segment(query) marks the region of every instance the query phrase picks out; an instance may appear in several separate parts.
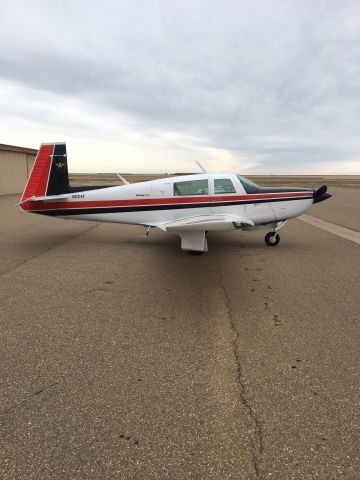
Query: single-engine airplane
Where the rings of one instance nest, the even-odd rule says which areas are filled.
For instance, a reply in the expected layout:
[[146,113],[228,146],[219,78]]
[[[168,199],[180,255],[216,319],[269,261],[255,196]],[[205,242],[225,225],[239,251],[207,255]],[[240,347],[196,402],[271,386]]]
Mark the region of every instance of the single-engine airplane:
[[276,188],[260,187],[244,177],[233,173],[207,173],[187,175],[129,184],[120,176],[125,184],[117,186],[93,186],[71,187],[69,183],[66,147],[65,143],[41,144],[19,205],[24,211],[39,214],[64,218],[141,225],[148,228],[157,227],[164,231],[176,233],[180,236],[182,249],[196,255],[201,254],[208,250],[207,243],[207,232],[213,231],[237,229],[247,231],[263,228],[270,230],[265,237],[265,241],[268,246],[277,246],[280,240],[279,231],[285,224],[287,220],[299,216],[310,208],[312,204],[320,202],[330,198],[325,185],[316,190],[305,188]]

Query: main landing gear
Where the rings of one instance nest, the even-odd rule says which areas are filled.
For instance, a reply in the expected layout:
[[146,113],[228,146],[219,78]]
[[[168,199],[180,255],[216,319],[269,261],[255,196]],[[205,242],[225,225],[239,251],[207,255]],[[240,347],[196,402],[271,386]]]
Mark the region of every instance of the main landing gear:
[[278,245],[280,241],[280,237],[278,233],[276,232],[270,232],[266,234],[265,239],[265,243],[269,246],[276,246]]
[[[195,256],[199,256],[205,253],[205,251],[201,250],[187,250],[188,254]],[[205,236],[206,252],[207,250],[207,244],[206,240],[208,235],[208,231],[205,231]]]

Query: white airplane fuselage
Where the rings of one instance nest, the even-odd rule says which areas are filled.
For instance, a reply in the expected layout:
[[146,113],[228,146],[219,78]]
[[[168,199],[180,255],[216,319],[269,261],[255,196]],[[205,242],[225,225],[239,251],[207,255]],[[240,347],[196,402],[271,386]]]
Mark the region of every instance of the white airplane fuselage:
[[100,222],[108,222],[141,225],[160,228],[165,231],[173,231],[181,236],[183,249],[198,252],[207,251],[206,232],[214,230],[220,230],[270,228],[274,232],[265,240],[268,245],[278,244],[279,240],[278,231],[288,219],[295,218],[308,210],[313,204],[330,197],[324,186],[316,191],[308,188],[282,188],[260,187],[240,175],[229,173],[185,175],[126,185],[105,187],[71,187],[68,181],[66,148],[65,144],[46,144],[41,147],[20,203],[22,209],[28,212],[57,217]]
[[[296,217],[307,211],[313,205],[313,190],[309,189],[304,192],[280,192],[247,194],[236,174],[196,174],[162,179],[95,190],[91,190],[72,193],[70,198],[62,201],[46,202],[38,209],[41,205],[36,205],[36,212],[53,216],[90,221],[135,224],[155,227],[189,217],[224,214],[247,218],[253,221],[256,227],[261,227],[265,224],[281,221]],[[173,184],[179,182],[186,182],[196,180],[209,180],[209,193],[204,195],[174,196],[173,191]],[[225,194],[214,194],[214,179],[231,179],[237,193]]]

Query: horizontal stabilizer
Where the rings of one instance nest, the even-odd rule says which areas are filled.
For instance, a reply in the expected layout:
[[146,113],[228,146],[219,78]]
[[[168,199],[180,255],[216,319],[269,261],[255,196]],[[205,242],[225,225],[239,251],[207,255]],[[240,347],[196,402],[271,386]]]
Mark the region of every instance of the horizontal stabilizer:
[[24,200],[19,203],[19,205],[22,205],[28,202],[36,202],[38,201],[53,202],[65,200],[69,198],[71,198],[71,194],[64,194],[62,195],[40,196],[33,196]]

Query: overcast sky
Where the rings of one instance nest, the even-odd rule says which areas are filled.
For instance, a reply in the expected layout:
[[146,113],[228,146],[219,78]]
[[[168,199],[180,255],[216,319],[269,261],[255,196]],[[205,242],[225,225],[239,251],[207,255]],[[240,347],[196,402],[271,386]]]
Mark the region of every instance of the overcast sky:
[[194,160],[199,160],[212,171],[228,170],[246,173],[360,174],[360,1],[356,0],[105,0],[98,1],[68,0],[0,0],[0,142],[37,148],[41,142],[66,141],[70,171],[111,171],[130,172],[197,171]]

